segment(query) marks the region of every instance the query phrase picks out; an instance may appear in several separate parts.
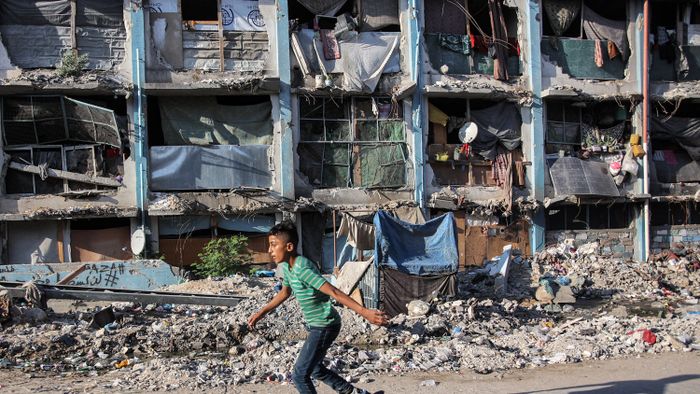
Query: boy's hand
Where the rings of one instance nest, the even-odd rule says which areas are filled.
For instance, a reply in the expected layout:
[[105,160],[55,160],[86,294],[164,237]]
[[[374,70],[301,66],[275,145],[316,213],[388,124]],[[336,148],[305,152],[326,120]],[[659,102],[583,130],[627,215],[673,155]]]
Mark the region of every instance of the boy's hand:
[[259,311],[249,317],[248,322],[248,327],[252,330],[257,322],[262,319],[264,315]]
[[365,319],[372,324],[380,326],[384,326],[388,324],[388,319],[386,313],[382,311],[378,310],[369,309],[365,309],[362,314]]

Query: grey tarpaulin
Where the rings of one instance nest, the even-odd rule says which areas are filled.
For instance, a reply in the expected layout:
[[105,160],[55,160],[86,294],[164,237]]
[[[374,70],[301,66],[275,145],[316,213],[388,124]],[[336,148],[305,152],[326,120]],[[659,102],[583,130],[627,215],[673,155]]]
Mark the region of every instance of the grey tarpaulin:
[[619,191],[612,177],[608,171],[608,167],[607,163],[601,161],[587,160],[583,160],[573,157],[563,157],[556,159],[549,169],[556,196],[567,196],[571,195],[578,196],[583,195],[619,197]]
[[549,22],[556,36],[562,36],[565,31],[569,28],[581,11],[581,0],[543,0],[543,6]]
[[627,35],[627,23],[625,20],[621,21],[616,21],[605,18],[597,14],[589,8],[583,5],[582,21],[584,30],[588,39],[597,40],[605,40],[612,41],[617,47],[621,54],[624,61],[628,59],[630,55],[630,50]]
[[91,0],[77,0],[76,24],[79,26],[117,27],[122,27],[124,23],[123,18],[123,3],[119,1]]
[[[385,48],[392,44],[396,38],[400,38],[400,33],[396,32],[361,32],[353,42],[357,45],[364,42],[369,46],[370,51],[361,54],[361,57],[371,57],[376,58],[382,56]],[[308,62],[312,70],[317,72],[321,70],[319,64],[318,59],[312,45],[315,32],[311,29],[301,29],[298,34],[299,41],[305,58]],[[346,41],[339,41],[341,52],[341,59],[335,60],[326,60],[321,56],[324,66],[328,73],[341,73],[345,72],[345,59],[349,56],[357,56],[353,49],[353,45],[346,45]],[[390,59],[386,66],[382,71],[384,73],[393,73],[400,72],[400,62],[399,51],[393,51],[391,55]],[[318,39],[315,43],[318,53],[323,53],[323,47]],[[372,48],[373,43],[379,45],[379,48]]]
[[660,140],[673,141],[684,149],[694,161],[700,161],[700,118],[671,117],[667,119],[661,119],[657,117],[652,117],[651,122],[651,138]]
[[2,0],[0,3],[0,24],[5,25],[37,25],[70,26],[71,8],[69,0],[47,1],[7,0]]
[[300,4],[310,11],[316,15],[323,15],[334,16],[337,11],[345,4],[347,0],[298,0],[299,4]]
[[[494,160],[497,154],[497,149],[499,145],[510,151],[516,149],[521,144],[521,126],[522,122],[520,114],[515,104],[506,102],[501,102],[493,106],[480,110],[471,110],[471,121],[477,124],[478,128],[478,133],[476,138],[471,144],[472,148],[484,158],[490,160]],[[468,119],[451,117],[448,123],[448,129],[452,132],[456,132]]]
[[212,145],[216,144],[231,145],[254,145],[258,144],[271,145],[273,138],[273,128],[271,118],[271,101],[258,104],[233,106],[218,104],[215,97],[161,97],[159,101],[164,137],[167,145]]
[[188,146],[160,146],[152,147],[150,151],[151,179],[151,186],[154,191],[162,191],[222,189],[228,189],[244,187],[254,187],[269,188],[272,184],[272,174],[268,167],[268,145],[253,145],[241,146],[219,145],[210,147]]
[[391,318],[401,313],[407,314],[407,305],[410,301],[418,299],[428,302],[433,298],[432,295],[435,294],[442,296],[456,296],[456,274],[451,274],[431,276],[417,276],[408,274],[388,268],[381,268],[380,293],[381,309],[387,313]]
[[399,12],[398,1],[360,0],[360,18],[361,22],[360,29],[362,31],[371,31],[378,30],[387,26],[395,25],[399,25]]

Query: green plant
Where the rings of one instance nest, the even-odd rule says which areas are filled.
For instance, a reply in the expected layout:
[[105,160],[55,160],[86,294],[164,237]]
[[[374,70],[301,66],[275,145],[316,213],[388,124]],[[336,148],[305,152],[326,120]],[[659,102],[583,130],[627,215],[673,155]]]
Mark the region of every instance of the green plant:
[[87,67],[88,61],[88,56],[84,54],[79,56],[76,51],[69,50],[64,53],[60,65],[57,69],[58,75],[62,77],[75,76],[79,76],[83,68]]
[[242,265],[250,260],[250,255],[247,249],[248,241],[247,237],[240,235],[235,235],[230,237],[213,239],[209,241],[198,256],[202,262],[197,263],[192,266],[192,271],[200,277],[219,276],[227,276],[237,272]]

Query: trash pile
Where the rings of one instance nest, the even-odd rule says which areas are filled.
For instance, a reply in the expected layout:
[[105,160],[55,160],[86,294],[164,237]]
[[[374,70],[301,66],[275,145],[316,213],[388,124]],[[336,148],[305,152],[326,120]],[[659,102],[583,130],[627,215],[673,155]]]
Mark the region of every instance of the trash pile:
[[670,250],[652,256],[647,263],[637,263],[617,258],[601,257],[598,242],[588,243],[578,247],[570,240],[555,247],[548,248],[535,256],[532,263],[532,272],[533,284],[537,289],[535,294],[538,301],[548,303],[574,303],[577,297],[587,298],[640,299],[666,299],[670,298],[686,299],[692,302],[700,293],[700,250],[687,249],[681,244],[675,244],[674,249],[676,253]]
[[[415,300],[408,304],[408,314],[395,316],[388,327],[373,327],[348,309],[339,308],[344,325],[340,335],[327,356],[327,364],[360,385],[374,375],[425,371],[454,372],[469,370],[485,373],[557,363],[568,363],[649,353],[700,350],[700,307],[697,303],[697,270],[685,272],[690,267],[661,258],[647,266],[596,257],[594,244],[575,248],[570,245],[547,250],[531,260],[516,255],[493,277],[491,266],[458,273],[458,298],[450,299]],[[218,307],[113,303],[109,312],[89,311],[41,315],[13,306],[12,322],[3,322],[0,331],[0,367],[32,372],[98,375],[105,387],[126,390],[165,390],[211,388],[248,383],[289,384],[291,371],[305,335],[298,303],[291,299],[249,331],[245,321],[275,294],[276,279],[235,276],[219,280],[190,281],[167,290],[244,295],[248,297],[234,307]],[[563,304],[569,308],[550,309],[562,288],[569,287],[575,303]],[[690,288],[680,288],[673,298],[667,295],[659,283],[677,284],[681,275],[687,276]],[[652,298],[647,310],[628,302],[631,296]],[[507,272],[507,288],[499,297],[495,289],[501,272]],[[552,287],[554,298],[542,302],[536,292],[546,286]],[[606,302],[588,306],[579,305],[583,298],[597,298]],[[660,279],[650,282],[645,275]],[[34,313],[30,319],[21,316]]]

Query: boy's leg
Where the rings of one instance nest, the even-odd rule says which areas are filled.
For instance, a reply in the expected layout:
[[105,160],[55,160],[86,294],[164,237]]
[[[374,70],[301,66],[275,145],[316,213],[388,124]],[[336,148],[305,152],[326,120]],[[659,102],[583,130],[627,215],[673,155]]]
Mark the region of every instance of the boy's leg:
[[304,394],[309,393],[317,393],[311,380],[311,376],[321,381],[330,386],[336,391],[343,394],[352,392],[354,387],[336,374],[323,366],[323,360],[328,349],[339,334],[340,326],[325,328],[311,328],[297,359],[293,374],[293,380],[299,392]]
[[315,394],[316,391],[311,380],[311,373],[317,364],[320,355],[322,360],[325,354],[321,354],[320,349],[320,345],[322,341],[322,335],[323,331],[320,329],[312,328],[308,330],[307,337],[297,358],[293,372],[292,379],[299,393],[304,394]]
[[322,345],[323,350],[323,354],[313,370],[312,375],[311,376],[329,386],[335,391],[342,394],[350,394],[354,389],[354,387],[344,379],[334,372],[326,368],[323,364],[323,360],[327,351],[339,334],[340,326],[330,327],[326,331]]

